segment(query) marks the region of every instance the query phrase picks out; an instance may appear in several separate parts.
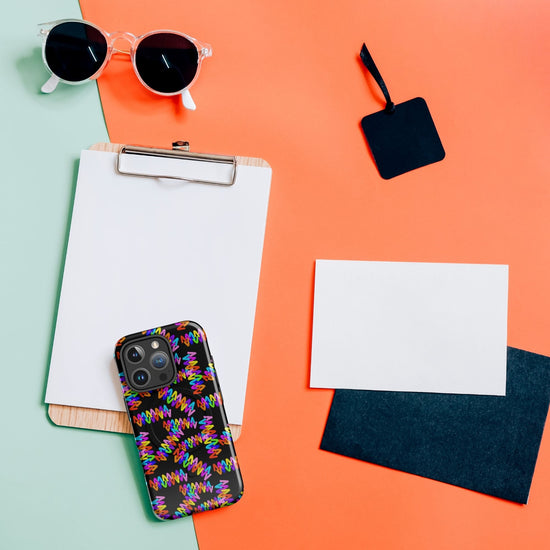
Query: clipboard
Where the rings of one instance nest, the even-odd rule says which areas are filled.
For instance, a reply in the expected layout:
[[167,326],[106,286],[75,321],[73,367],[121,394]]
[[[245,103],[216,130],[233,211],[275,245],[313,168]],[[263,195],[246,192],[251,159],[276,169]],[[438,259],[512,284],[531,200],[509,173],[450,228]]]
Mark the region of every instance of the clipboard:
[[[188,245],[192,248],[182,266],[202,252],[188,240],[192,237],[212,239],[203,245],[221,248],[223,255],[231,234],[241,237],[235,261],[242,261],[242,266],[229,261],[229,278],[239,278],[240,271],[247,281],[230,289],[243,297],[242,303],[228,292],[220,294],[225,302],[204,307],[204,319],[197,315],[201,308],[200,299],[189,299],[189,311],[185,311],[186,300],[178,298],[182,305],[179,318],[151,319],[146,322],[130,320],[125,328],[112,335],[112,349],[119,336],[165,323],[189,319],[199,322],[206,331],[220,380],[234,440],[240,436],[252,336],[272,169],[264,159],[191,153],[187,142],[175,142],[172,150],[128,146],[119,144],[99,143],[84,151],[81,160],[55,331],[46,395],[49,417],[56,425],[126,433],[132,433],[118,383],[112,372],[114,364],[110,365],[113,386],[108,388],[120,397],[119,411],[102,397],[100,406],[88,405],[95,400],[86,395],[84,371],[75,350],[74,337],[81,338],[74,324],[80,321],[89,329],[82,334],[94,342],[94,331],[89,327],[99,327],[98,319],[120,313],[115,303],[99,312],[95,310],[96,324],[88,322],[91,311],[82,312],[70,302],[88,291],[97,296],[92,302],[85,295],[82,306],[100,307],[105,298],[96,288],[89,288],[94,281],[87,281],[86,262],[93,262],[82,249],[92,242],[90,254],[100,256],[104,253],[95,241],[99,240],[109,247],[120,228],[117,224],[120,212],[109,202],[113,197],[94,189],[94,182],[86,181],[86,170],[96,170],[99,163],[97,186],[106,185],[104,178],[124,184],[128,192],[122,196],[139,195],[157,198],[164,193],[169,200],[162,203],[174,211],[174,204],[182,203],[182,217],[172,217],[176,234],[145,239],[150,248],[138,248],[136,272],[150,260],[149,252],[160,242],[165,243],[171,239],[180,250]],[[221,268],[226,258],[219,261],[204,253],[201,258],[213,264],[186,277],[186,273],[174,272],[168,258],[153,254],[151,261],[158,261],[159,272],[176,290],[201,275],[212,276],[212,285],[221,284],[211,268]],[[186,211],[197,217],[197,208],[209,217],[208,226],[218,224],[218,233],[197,236],[186,225]],[[112,279],[103,279],[103,285],[126,291],[119,273],[112,273]],[[158,204],[146,204],[136,220],[140,228],[150,209],[159,208]],[[94,222],[83,228],[78,226],[82,216],[91,215]],[[233,327],[229,321],[235,312],[245,323]],[[152,194],[146,187],[152,185],[159,191]],[[226,366],[234,360],[234,349],[238,366]],[[80,193],[85,187],[91,192],[86,197]],[[225,216],[237,204],[239,211]],[[231,332],[230,342],[221,342]],[[120,303],[128,306],[128,295]],[[141,316],[135,311],[126,317]],[[105,367],[105,353],[100,364]],[[93,344],[84,348],[94,351]],[[105,334],[101,345],[105,348]]]

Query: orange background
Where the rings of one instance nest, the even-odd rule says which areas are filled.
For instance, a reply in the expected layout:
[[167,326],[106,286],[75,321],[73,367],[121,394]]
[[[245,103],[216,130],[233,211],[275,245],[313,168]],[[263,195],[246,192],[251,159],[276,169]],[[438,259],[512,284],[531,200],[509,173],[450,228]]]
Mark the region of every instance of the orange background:
[[[237,449],[245,480],[245,498],[232,508],[196,516],[195,523],[200,549],[365,548],[548,548],[550,512],[550,428],[546,429],[527,507],[318,450],[333,392],[308,389],[315,258],[411,261],[509,263],[509,345],[550,356],[550,174],[548,153],[550,118],[549,32],[550,4],[545,0],[433,0],[369,2],[363,0],[263,2],[248,0],[189,2],[166,0],[80,0],[84,17],[109,31],[124,30],[139,34],[162,28],[180,30],[213,45],[213,58],[207,59],[192,91],[198,111],[186,112],[176,98],[157,97],[141,87],[124,55],[114,59],[98,82],[111,142],[167,146],[175,139],[189,139],[193,150],[263,157],[274,168],[243,431]],[[382,95],[357,59],[363,40],[367,43],[396,103],[420,96],[426,99],[448,156],[441,162],[387,181],[379,177],[358,124],[363,116],[382,108]],[[339,345],[346,344],[346,327],[335,319],[334,336]]]

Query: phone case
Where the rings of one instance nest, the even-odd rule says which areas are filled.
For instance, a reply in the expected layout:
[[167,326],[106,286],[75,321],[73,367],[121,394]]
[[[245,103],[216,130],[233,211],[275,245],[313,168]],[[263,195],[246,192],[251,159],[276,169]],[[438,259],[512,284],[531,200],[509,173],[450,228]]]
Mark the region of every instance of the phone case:
[[[126,336],[117,342],[115,353],[124,399],[131,423],[154,514],[161,520],[175,519],[199,512],[232,505],[243,496],[243,483],[223,405],[221,392],[204,331],[196,322],[185,321]],[[171,349],[177,376],[170,385],[141,393],[134,391],[126,382],[120,350],[130,342],[150,335],[166,338]]]

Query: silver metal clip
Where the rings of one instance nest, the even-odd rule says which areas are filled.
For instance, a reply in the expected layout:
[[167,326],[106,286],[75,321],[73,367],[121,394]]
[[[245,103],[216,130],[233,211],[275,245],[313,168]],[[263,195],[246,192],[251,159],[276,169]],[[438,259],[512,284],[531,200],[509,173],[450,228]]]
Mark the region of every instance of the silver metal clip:
[[[116,168],[119,173],[129,175],[135,175],[156,178],[180,180],[193,183],[208,184],[230,186],[235,183],[237,174],[237,158],[233,156],[215,155],[190,152],[188,142],[178,141],[173,143],[172,150],[125,145],[121,147],[118,155]],[[154,159],[160,159],[159,163]]]

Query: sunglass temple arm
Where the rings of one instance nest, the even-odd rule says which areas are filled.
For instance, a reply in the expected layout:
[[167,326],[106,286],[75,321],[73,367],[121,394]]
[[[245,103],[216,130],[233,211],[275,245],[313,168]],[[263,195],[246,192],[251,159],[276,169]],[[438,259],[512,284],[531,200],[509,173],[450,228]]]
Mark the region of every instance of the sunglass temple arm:
[[196,110],[196,106],[188,89],[186,89],[181,92],[182,102],[185,108],[189,110]]
[[60,81],[61,80],[57,77],[58,76],[52,75],[48,80],[41,88],[42,93],[44,93],[48,94],[54,91]]

